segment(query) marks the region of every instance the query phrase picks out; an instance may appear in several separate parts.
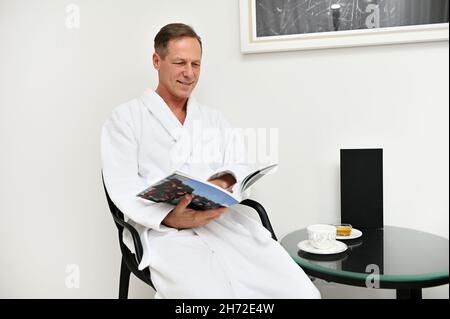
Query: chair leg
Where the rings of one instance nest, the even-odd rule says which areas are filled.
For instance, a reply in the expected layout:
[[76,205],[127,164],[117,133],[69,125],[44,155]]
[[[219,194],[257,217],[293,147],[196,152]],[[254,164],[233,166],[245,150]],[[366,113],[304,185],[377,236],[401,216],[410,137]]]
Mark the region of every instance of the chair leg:
[[128,299],[129,280],[130,278],[130,271],[127,266],[123,258],[122,257],[121,265],[120,276],[119,295],[119,299]]

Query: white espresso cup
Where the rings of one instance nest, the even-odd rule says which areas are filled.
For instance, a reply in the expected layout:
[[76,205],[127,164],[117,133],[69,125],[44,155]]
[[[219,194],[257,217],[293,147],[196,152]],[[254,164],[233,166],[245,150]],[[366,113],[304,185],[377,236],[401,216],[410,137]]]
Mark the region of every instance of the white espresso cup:
[[319,249],[327,249],[332,248],[336,241],[336,227],[331,225],[321,224],[315,224],[307,226],[307,231],[308,239],[310,243],[314,248]]

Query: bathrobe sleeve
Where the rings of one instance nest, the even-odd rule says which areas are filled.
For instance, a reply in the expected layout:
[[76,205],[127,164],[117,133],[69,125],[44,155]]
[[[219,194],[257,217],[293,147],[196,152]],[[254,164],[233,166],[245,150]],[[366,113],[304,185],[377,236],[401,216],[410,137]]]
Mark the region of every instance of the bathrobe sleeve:
[[221,167],[220,167],[210,176],[209,180],[216,178],[228,173],[234,176],[237,181],[236,186],[255,168],[249,162],[247,151],[244,140],[243,134],[243,130],[239,128],[233,128],[225,118],[219,113],[217,113],[216,123],[221,132],[223,141],[223,150]]
[[129,108],[120,107],[113,111],[111,118],[106,121],[102,128],[101,139],[102,170],[105,184],[111,199],[120,210],[129,218],[135,222],[146,227],[160,231],[169,231],[174,229],[161,224],[166,215],[173,209],[173,206],[165,203],[157,203],[142,199],[136,196],[140,192],[146,187],[138,174],[138,150],[139,146],[136,136],[136,125],[133,121],[132,113]]

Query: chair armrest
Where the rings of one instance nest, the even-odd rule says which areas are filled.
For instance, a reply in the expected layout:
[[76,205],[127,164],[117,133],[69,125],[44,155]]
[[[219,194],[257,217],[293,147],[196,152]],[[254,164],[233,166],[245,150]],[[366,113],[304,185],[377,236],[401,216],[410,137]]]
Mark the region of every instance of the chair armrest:
[[119,236],[121,248],[122,250],[122,245],[124,245],[123,240],[123,228],[126,228],[130,232],[132,236],[138,265],[139,265],[142,259],[143,253],[143,249],[139,234],[138,233],[135,228],[124,220],[124,215],[116,206],[111,199],[109,195],[105,184],[102,170],[102,181],[109,208],[114,220],[119,232]]
[[[262,224],[266,229],[270,231],[273,239],[277,241],[277,238],[273,229],[266,211],[262,205],[256,201],[249,199],[244,199],[240,204],[251,207],[257,212],[260,218]],[[116,223],[125,228],[130,232],[132,236],[135,249],[135,253],[137,260],[138,264],[141,262],[143,254],[143,248],[141,240],[139,235],[137,231],[133,226],[121,219],[113,215],[113,217]],[[120,236],[120,240],[122,241],[122,237],[123,235],[121,230]]]
[[[140,237],[137,231],[133,226],[121,219],[115,216],[113,216],[115,222],[122,226],[122,227],[127,229],[130,232],[132,236],[135,249],[135,254],[137,259],[137,263],[140,264],[143,254],[143,248],[142,243],[140,239]],[[122,243],[123,241],[123,231],[124,230],[120,231],[120,239]]]
[[259,216],[261,220],[262,225],[268,230],[270,231],[274,240],[277,241],[277,238],[273,229],[266,211],[262,205],[256,201],[250,199],[246,199],[242,201],[241,200],[240,204],[251,207],[251,208],[255,209]]

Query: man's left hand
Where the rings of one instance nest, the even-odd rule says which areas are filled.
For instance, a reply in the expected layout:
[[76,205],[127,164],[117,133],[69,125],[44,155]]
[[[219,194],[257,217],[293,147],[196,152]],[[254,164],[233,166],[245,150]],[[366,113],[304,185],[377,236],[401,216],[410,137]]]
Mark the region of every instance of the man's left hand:
[[226,174],[218,178],[211,180],[209,180],[209,182],[226,190],[232,193],[232,188],[236,182],[236,180],[233,175],[229,174]]

